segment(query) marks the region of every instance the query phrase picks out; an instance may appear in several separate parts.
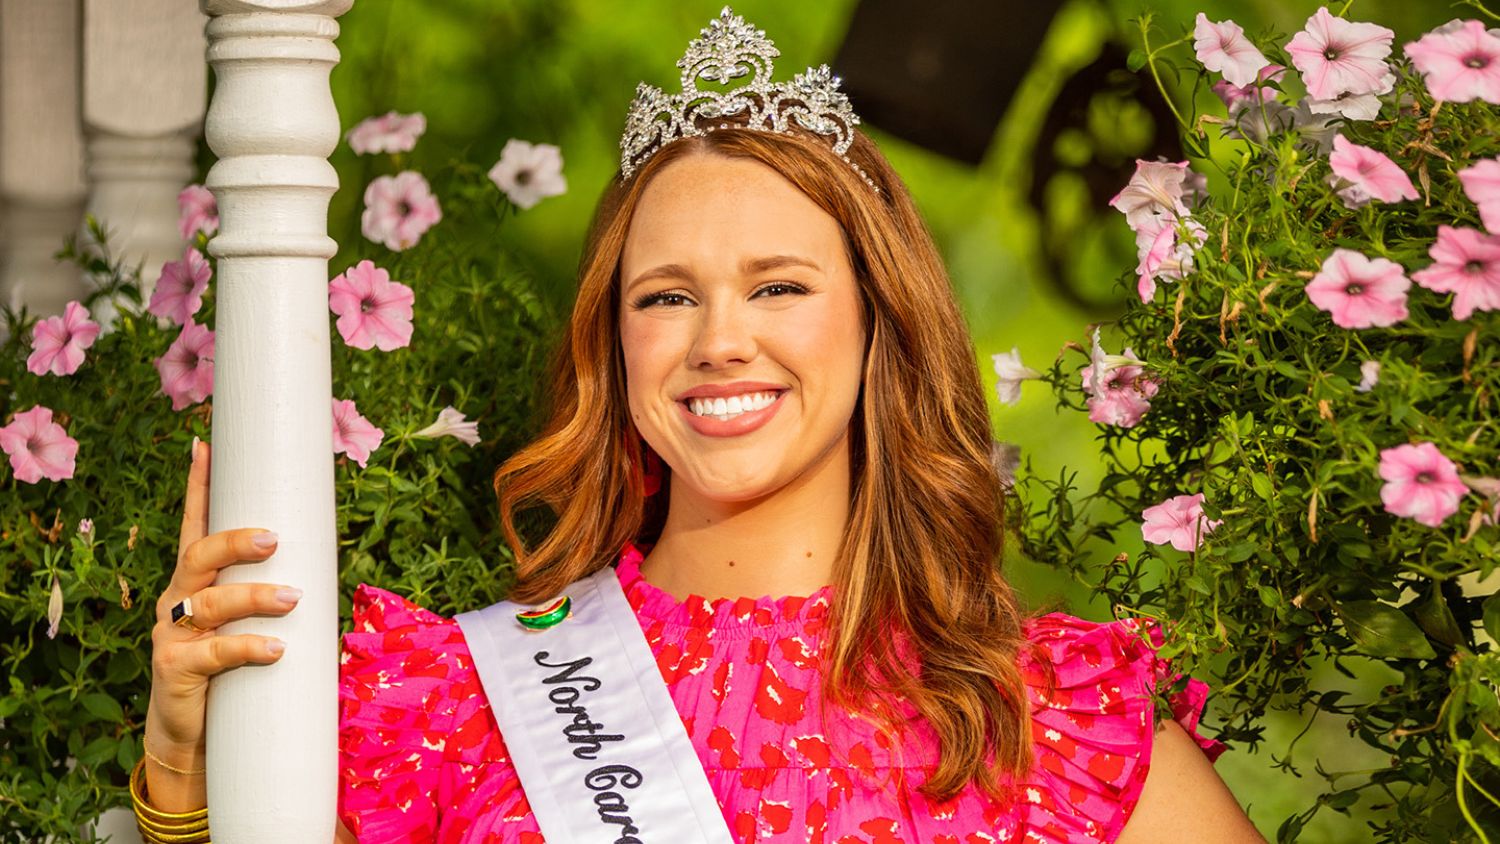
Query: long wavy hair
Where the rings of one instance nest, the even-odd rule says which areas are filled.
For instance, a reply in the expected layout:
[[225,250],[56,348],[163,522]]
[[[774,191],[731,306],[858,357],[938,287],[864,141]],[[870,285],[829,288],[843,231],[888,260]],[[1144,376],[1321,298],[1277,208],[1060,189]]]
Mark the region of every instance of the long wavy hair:
[[[1011,588],[1000,573],[1004,492],[990,458],[991,428],[974,352],[939,254],[905,187],[871,141],[859,134],[847,154],[878,187],[878,193],[817,137],[731,127],[667,144],[627,180],[615,179],[600,201],[581,263],[577,299],[554,363],[551,415],[539,437],[504,463],[494,475],[501,527],[517,561],[513,600],[539,603],[613,560],[626,542],[654,541],[666,517],[667,483],[654,497],[643,494],[643,443],[628,414],[619,328],[619,263],[634,210],[651,177],[683,156],[704,153],[759,161],[783,176],[840,223],[862,297],[868,340],[861,397],[851,420],[851,514],[835,564],[830,636],[822,659],[825,702],[870,713],[885,730],[904,730],[903,699],[939,740],[939,761],[919,790],[933,799],[949,799],[971,782],[998,799],[1028,770],[1032,757],[1028,701],[1018,661],[1023,617]],[[556,519],[534,547],[527,547],[517,528],[517,515],[540,505],[551,509]]]

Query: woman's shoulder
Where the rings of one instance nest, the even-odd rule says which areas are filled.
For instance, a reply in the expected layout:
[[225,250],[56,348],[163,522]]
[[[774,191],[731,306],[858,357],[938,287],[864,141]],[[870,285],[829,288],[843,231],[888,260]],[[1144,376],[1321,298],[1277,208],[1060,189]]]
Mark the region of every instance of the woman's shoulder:
[[1180,677],[1157,651],[1163,638],[1157,625],[1137,619],[1093,622],[1058,612],[1029,619],[1024,628],[1027,645],[1019,658],[1032,703],[1032,727],[1036,765],[1023,798],[1032,805],[1033,827],[1068,830],[1113,841],[1137,803],[1149,767],[1157,719],[1156,688],[1171,687],[1167,697],[1171,709],[1159,717],[1179,723],[1210,759],[1216,758],[1225,746],[1197,732],[1209,688],[1199,680]]

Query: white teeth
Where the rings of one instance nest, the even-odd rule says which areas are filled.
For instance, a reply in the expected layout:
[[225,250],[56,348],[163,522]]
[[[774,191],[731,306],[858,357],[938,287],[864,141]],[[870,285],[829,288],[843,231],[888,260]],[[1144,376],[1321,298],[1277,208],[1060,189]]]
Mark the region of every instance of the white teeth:
[[774,391],[748,393],[727,398],[709,398],[695,397],[687,400],[688,409],[695,415],[715,418],[721,421],[733,418],[743,413],[763,409],[776,401],[778,393]]

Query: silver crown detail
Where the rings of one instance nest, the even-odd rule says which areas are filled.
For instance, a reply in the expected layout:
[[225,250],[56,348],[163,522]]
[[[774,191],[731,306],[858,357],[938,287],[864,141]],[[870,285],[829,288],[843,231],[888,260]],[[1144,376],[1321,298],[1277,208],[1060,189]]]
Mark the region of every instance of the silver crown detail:
[[[781,54],[764,33],[725,7],[688,47],[676,64],[681,70],[682,93],[669,97],[660,89],[643,82],[638,85],[621,140],[621,174],[626,180],[660,148],[679,138],[704,135],[717,129],[741,128],[740,123],[713,122],[744,115],[743,128],[788,133],[791,121],[813,133],[833,137],[832,149],[858,172],[862,179],[878,191],[872,180],[846,155],[860,121],[840,87],[840,80],[825,63],[795,76],[791,83],[771,83],[772,61]],[[753,75],[749,84],[722,92],[699,88],[700,79],[722,86],[747,75]]]

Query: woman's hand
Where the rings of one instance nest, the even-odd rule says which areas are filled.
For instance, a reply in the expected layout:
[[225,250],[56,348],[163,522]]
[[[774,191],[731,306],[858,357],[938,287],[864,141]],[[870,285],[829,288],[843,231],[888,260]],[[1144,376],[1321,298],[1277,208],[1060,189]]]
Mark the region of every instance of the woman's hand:
[[[279,659],[285,644],[275,638],[250,634],[222,635],[216,629],[227,622],[255,615],[285,615],[295,607],[301,591],[273,584],[251,583],[213,585],[219,570],[237,562],[257,562],[268,558],[276,549],[276,534],[257,528],[235,528],[208,535],[210,446],[195,439],[193,458],[189,472],[177,561],[170,583],[158,600],[152,638],[152,683],[144,737],[145,748],[167,765],[148,757],[145,768],[147,794],[153,807],[170,812],[190,811],[206,805],[206,776],[202,773],[187,774],[171,771],[167,766],[195,773],[204,770],[206,694],[210,676],[245,663],[273,663]],[[184,599],[191,599],[193,628],[172,623],[171,609]]]

